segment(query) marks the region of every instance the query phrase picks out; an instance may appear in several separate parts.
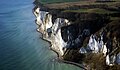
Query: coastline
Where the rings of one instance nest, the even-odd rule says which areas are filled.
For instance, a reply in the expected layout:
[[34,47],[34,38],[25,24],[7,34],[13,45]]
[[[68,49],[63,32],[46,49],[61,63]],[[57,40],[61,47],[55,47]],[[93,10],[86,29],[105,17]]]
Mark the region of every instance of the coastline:
[[[86,64],[81,64],[70,61],[64,60],[63,58],[59,53],[59,51],[58,51],[53,48],[52,49],[52,44],[50,40],[50,39],[44,37],[42,33],[36,29],[37,32],[41,33],[42,36],[39,38],[49,43],[51,45],[49,46],[50,50],[51,50],[57,54],[57,58],[55,59],[56,61],[68,64],[74,65],[81,68],[85,70],[87,70],[87,68]],[[35,16],[34,11],[36,6],[35,6],[32,11]],[[37,26],[39,25],[35,22]]]
[[[115,54],[111,55],[108,54],[111,52],[107,51],[111,48],[108,48],[108,44],[106,47],[106,41],[110,46],[114,46],[117,47],[117,42],[113,42],[116,41],[117,34],[114,38],[110,39],[108,38],[110,38],[113,33],[112,33],[108,36],[109,32],[109,30],[107,31],[107,28],[109,28],[108,24],[110,24],[110,26],[112,26],[111,23],[112,22],[113,25],[113,23],[117,23],[120,21],[115,20],[113,20],[117,22],[115,22],[111,21],[110,23],[110,20],[109,15],[102,15],[98,13],[97,14],[95,13],[70,13],[69,11],[66,13],[62,13],[59,15],[54,13],[58,11],[53,9],[52,11],[45,7],[46,8],[41,8],[45,6],[43,6],[38,4],[33,4],[36,6],[33,8],[34,12],[33,12],[36,17],[35,23],[36,23],[38,27],[37,28],[36,30],[41,33],[41,39],[46,41],[49,42],[50,46],[49,46],[51,50],[55,52],[57,55],[57,57],[52,61],[56,61],[74,65],[83,69],[87,70],[94,69],[99,69],[101,66],[103,70],[109,68],[111,68],[111,65],[116,65],[113,63],[118,63],[114,61],[117,61],[119,57],[119,55],[118,57],[119,48],[117,48],[118,51],[115,52]],[[65,49],[69,47],[70,50],[72,46],[80,47],[80,45],[78,45],[83,43],[85,43],[82,48],[78,48],[78,50],[74,50],[73,48],[70,52],[68,49]],[[84,58],[84,55],[81,59],[82,56],[78,53],[82,52],[80,53],[91,53],[91,55],[86,55],[89,57]],[[88,45],[87,48],[86,49],[87,51],[85,52],[83,47],[86,45]],[[71,22],[73,22],[77,23],[70,27],[69,24],[71,24]],[[69,38],[73,36],[75,36],[70,34],[76,34],[75,39]],[[79,28],[72,31],[69,31],[73,28],[77,28],[75,27]],[[71,18],[73,16],[75,17],[73,21]],[[78,27],[83,27],[81,26],[85,27],[82,29]],[[112,42],[112,44],[116,44],[115,45],[111,45],[110,42]],[[112,69],[116,68],[120,68],[117,66]],[[64,15],[66,16],[68,17],[61,16],[60,15]],[[99,54],[97,53],[102,53],[105,55]],[[78,20],[80,19],[86,19],[84,20]],[[114,55],[115,59],[112,59]],[[91,42],[96,42],[92,44],[91,43]],[[72,15],[72,16],[67,16],[67,15]],[[84,42],[80,42],[83,40],[84,40]],[[91,30],[91,35],[89,35],[90,33]],[[95,60],[98,59],[99,59],[99,61]],[[78,16],[74,16],[77,14]],[[79,25],[81,24],[85,24],[83,25]],[[80,22],[82,23],[79,24],[79,22]],[[84,29],[85,28],[87,28],[89,29],[85,29]],[[77,19],[75,19],[75,18],[79,18]],[[91,24],[90,27],[89,24],[90,24]],[[105,27],[103,26],[104,24],[105,26]],[[65,35],[68,34],[68,36]],[[101,64],[100,65],[100,66],[97,65]],[[78,33],[81,32],[80,34]],[[65,56],[64,54],[65,51]],[[82,60],[84,61],[79,61]],[[52,18],[53,16],[53,20]],[[63,26],[63,30],[62,28]],[[116,26],[115,28],[117,28]],[[113,28],[112,30],[114,30]],[[66,31],[67,29],[67,33]],[[107,37],[108,39],[106,39]],[[64,48],[65,46],[66,48]],[[80,52],[78,52],[79,50]],[[82,17],[79,17],[80,16]],[[93,20],[94,19],[96,20]],[[70,20],[72,21],[69,21]],[[99,21],[101,22],[98,22]],[[96,26],[98,27],[95,27]],[[97,30],[94,30],[95,29]],[[112,41],[109,41],[110,40]],[[88,41],[88,44],[87,43]],[[93,49],[94,48],[96,49]],[[110,60],[111,59],[113,60]]]
[[[51,45],[49,47],[51,48],[49,49],[56,53],[58,58],[55,59],[59,62],[62,62],[67,64],[71,64],[79,67],[85,70],[87,70],[87,68],[86,67],[81,65],[81,64],[69,61],[63,60],[61,55],[60,57],[60,54],[57,52],[59,51],[57,51],[53,48],[51,47],[52,45],[50,41],[46,38],[44,38],[43,36],[39,38],[49,43]],[[42,34],[42,33],[38,31],[38,32]],[[84,65],[86,65],[85,63]]]

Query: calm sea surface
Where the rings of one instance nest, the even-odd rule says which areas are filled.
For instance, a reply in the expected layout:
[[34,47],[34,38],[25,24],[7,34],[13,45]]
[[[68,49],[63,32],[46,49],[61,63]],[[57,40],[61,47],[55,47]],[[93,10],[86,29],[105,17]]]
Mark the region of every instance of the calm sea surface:
[[37,27],[34,21],[35,19],[34,14],[33,16],[32,10],[34,6],[33,3],[32,5],[33,0],[1,0],[0,3],[0,70],[80,70],[80,68],[76,66],[68,64],[67,64],[60,62],[54,61],[54,57],[55,59],[57,57],[56,53],[55,53],[49,49],[49,43],[48,43],[44,41],[39,38],[40,36],[40,32],[39,34],[36,30]]

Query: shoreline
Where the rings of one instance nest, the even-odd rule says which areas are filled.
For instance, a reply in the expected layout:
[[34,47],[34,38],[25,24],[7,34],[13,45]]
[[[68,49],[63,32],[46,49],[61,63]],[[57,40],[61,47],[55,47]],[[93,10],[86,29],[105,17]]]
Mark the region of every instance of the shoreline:
[[[58,51],[51,47],[52,45],[52,43],[48,40],[50,39],[45,38],[41,32],[36,29],[36,31],[40,33],[41,34],[40,39],[41,39],[49,43],[51,45],[49,46],[50,50],[51,50],[57,54],[57,58],[54,60],[58,60],[56,61],[64,63],[74,65],[85,70],[87,70],[86,64],[83,64],[83,66],[78,63],[73,62],[71,61],[67,61],[62,59],[62,56],[60,56],[59,51]],[[35,16],[34,12],[36,5],[32,10],[32,11]],[[37,26],[39,25],[35,22]]]
[[[51,48],[49,49],[56,53],[58,58],[56,59],[58,62],[62,62],[68,64],[74,65],[83,69],[87,70],[87,68],[83,66],[82,66],[78,63],[73,62],[71,61],[67,61],[62,59],[62,55],[61,57],[58,52],[53,48],[51,47],[52,45],[50,41],[45,38],[42,37],[44,36],[41,37],[39,38],[49,43],[51,45],[49,47]],[[38,32],[42,34],[41,32],[37,31]]]

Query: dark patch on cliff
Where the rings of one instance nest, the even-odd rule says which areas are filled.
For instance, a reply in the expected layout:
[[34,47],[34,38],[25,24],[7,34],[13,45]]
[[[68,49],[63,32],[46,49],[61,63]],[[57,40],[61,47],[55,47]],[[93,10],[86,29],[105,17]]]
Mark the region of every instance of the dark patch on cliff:
[[90,34],[94,34],[95,33],[99,30],[106,25],[107,25],[108,22],[110,22],[110,18],[108,16],[96,14],[92,13],[93,14],[79,14],[73,15],[73,16],[71,19],[75,19],[73,17],[75,17],[76,20],[73,21],[72,25],[67,26],[62,28],[62,32],[61,30],[62,34],[62,36],[64,41],[68,41],[67,37],[68,38],[67,34],[68,36],[67,32],[69,29],[70,34],[71,32],[72,40],[76,40],[74,39],[78,38],[79,35],[82,35],[84,29],[86,29],[90,31]]
[[[64,60],[70,61],[78,63],[82,63],[83,59],[84,61],[85,55],[79,53],[78,50],[80,49],[69,49],[65,52],[68,54],[64,54],[63,57]],[[77,57],[77,58],[76,59],[76,57]]]

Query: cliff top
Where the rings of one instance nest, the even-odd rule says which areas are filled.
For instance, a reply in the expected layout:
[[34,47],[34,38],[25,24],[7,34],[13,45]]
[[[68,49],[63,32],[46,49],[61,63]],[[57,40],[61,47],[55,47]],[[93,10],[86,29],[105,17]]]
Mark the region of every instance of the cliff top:
[[74,6],[78,6],[87,5],[98,5],[103,4],[101,5],[105,4],[103,5],[113,6],[117,4],[118,6],[120,4],[120,0],[48,0],[50,1],[44,0],[34,0],[37,2],[42,4],[46,7],[47,7],[51,9],[62,9]]
[[106,14],[117,13],[120,11],[118,11],[120,7],[120,0],[103,0],[101,3],[101,0],[83,0],[85,1],[81,0],[63,0],[65,1],[61,0],[52,0],[48,1],[44,0],[39,1],[41,0],[36,0],[34,3],[42,6],[43,8],[41,9],[46,10],[50,10],[48,11],[53,10],[58,10],[62,12],[70,12],[81,13],[85,12],[83,13],[91,13]]

